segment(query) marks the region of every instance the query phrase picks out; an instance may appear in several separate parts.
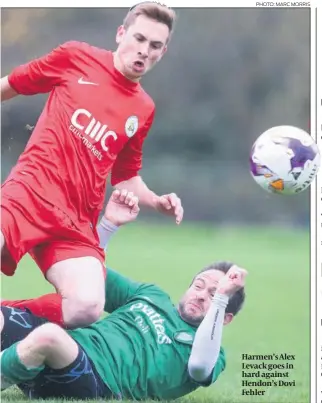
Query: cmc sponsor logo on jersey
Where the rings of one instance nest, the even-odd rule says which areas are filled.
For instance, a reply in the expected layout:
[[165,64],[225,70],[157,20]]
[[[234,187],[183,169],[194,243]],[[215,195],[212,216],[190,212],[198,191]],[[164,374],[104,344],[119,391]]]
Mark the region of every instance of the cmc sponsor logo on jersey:
[[172,344],[172,340],[167,336],[165,332],[165,328],[163,325],[165,321],[165,319],[159,314],[150,306],[146,304],[140,302],[140,303],[133,304],[130,308],[130,311],[139,311],[145,314],[149,321],[153,326],[157,334],[157,340],[158,344]]
[[117,141],[118,135],[113,131],[108,129],[108,125],[102,123],[95,118],[90,112],[85,109],[77,109],[73,114],[71,118],[71,125],[69,126],[69,130],[80,138],[85,146],[100,160],[102,159],[102,154],[99,149],[95,148],[97,144],[100,144],[101,149],[106,152],[107,152],[109,148],[107,144],[107,140],[113,139],[113,141]]

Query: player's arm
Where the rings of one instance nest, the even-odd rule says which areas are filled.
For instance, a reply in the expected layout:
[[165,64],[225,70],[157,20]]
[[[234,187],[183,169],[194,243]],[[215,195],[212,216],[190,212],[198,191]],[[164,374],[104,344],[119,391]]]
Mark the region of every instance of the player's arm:
[[214,382],[225,367],[225,358],[221,346],[222,334],[226,307],[228,303],[228,297],[217,292],[205,317],[197,330],[188,364],[188,371],[191,378],[196,382],[202,385],[207,386]]
[[229,297],[233,295],[237,290],[244,286],[244,280],[247,273],[245,270],[241,269],[236,266],[232,267],[218,284],[218,287],[208,311],[197,331],[194,340],[191,353],[188,364],[188,371],[191,378],[196,382],[204,386],[207,386],[216,381],[216,380],[225,367],[225,360],[224,353],[221,347],[222,334],[225,317],[225,311],[229,301]]
[[148,187],[139,174],[142,167],[143,145],[153,121],[154,116],[154,112],[153,112],[142,131],[130,139],[125,147],[118,156],[113,168],[111,180],[113,186],[119,189],[126,189],[133,192],[139,199],[140,205],[151,208],[159,212],[170,216],[174,216],[178,225],[183,217],[183,210],[180,199],[175,193],[159,196]]
[[4,101],[9,99],[17,95],[31,95],[50,92],[54,87],[60,85],[63,80],[64,73],[71,65],[71,57],[77,48],[77,42],[70,41],[63,44],[54,49],[49,53],[45,55],[13,69],[9,75],[1,79],[1,100]]
[[18,95],[18,94],[11,86],[8,80],[8,76],[4,76],[6,77],[1,78],[1,101],[5,101],[10,99]]

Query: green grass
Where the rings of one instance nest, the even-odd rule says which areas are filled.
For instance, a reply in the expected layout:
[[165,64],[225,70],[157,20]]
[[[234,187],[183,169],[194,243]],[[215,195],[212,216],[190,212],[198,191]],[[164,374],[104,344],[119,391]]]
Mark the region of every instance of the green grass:
[[[309,374],[310,362],[309,339],[310,332],[309,279],[309,232],[279,228],[215,228],[195,226],[184,224],[181,227],[137,224],[122,229],[111,242],[108,262],[111,267],[135,279],[157,283],[169,292],[176,302],[186,289],[196,271],[215,260],[231,260],[248,269],[249,273],[247,280],[247,299],[243,310],[224,331],[223,343],[227,354],[227,368],[216,383],[211,388],[201,389],[178,402],[198,403],[309,403]],[[252,354],[261,354],[286,353],[295,355],[294,368],[290,373],[289,381],[295,380],[296,387],[258,388],[266,391],[264,396],[242,396],[241,356],[243,353]],[[27,257],[21,263],[14,278],[2,278],[2,298],[24,298],[33,297],[52,290],[51,286],[46,282],[31,260]],[[2,393],[2,402],[24,402],[24,398],[16,389]]]

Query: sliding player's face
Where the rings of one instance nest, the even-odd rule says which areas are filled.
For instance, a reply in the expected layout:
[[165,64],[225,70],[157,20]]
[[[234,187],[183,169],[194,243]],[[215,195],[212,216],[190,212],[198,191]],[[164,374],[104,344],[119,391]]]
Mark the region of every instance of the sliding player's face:
[[135,20],[126,30],[123,26],[118,28],[116,40],[118,45],[117,54],[120,64],[121,72],[127,77],[132,80],[138,80],[145,74],[152,69],[155,64],[160,61],[167,49],[166,44],[169,37],[169,28],[164,24],[140,15]]
[[219,280],[226,275],[218,270],[208,270],[198,275],[194,280],[192,284],[179,303],[179,312],[182,319],[193,326],[197,326],[201,323],[209,308],[216,290]]

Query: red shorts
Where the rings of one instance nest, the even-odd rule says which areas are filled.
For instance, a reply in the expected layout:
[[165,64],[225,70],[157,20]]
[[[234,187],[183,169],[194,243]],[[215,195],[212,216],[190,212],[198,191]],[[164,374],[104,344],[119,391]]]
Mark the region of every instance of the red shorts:
[[100,260],[104,267],[105,261],[105,255],[103,249],[99,247],[98,239],[89,223],[85,225],[72,221],[68,214],[40,197],[26,184],[11,179],[2,186],[1,199],[1,230],[5,239],[6,247],[1,256],[1,271],[8,276],[13,275],[20,260],[27,252],[31,255],[44,274],[54,263],[72,258],[92,256]]

